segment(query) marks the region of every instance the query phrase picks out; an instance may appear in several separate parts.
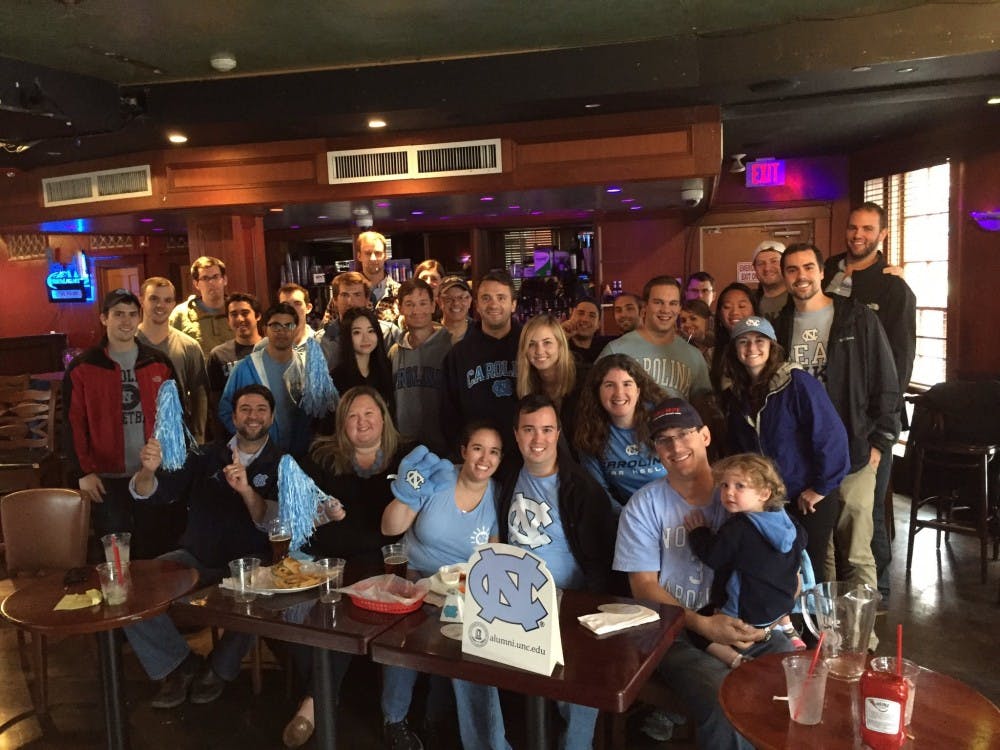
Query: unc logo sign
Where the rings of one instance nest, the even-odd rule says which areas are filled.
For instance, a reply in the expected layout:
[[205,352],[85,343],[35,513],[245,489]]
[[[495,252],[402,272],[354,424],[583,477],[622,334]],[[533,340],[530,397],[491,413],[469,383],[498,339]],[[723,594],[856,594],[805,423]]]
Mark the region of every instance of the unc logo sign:
[[493,381],[491,388],[494,396],[498,398],[507,398],[513,396],[512,380],[504,378]]
[[519,545],[535,549],[551,543],[551,537],[544,531],[552,522],[550,507],[547,502],[540,502],[517,491],[510,508],[508,518],[508,528],[511,539]]
[[419,490],[425,482],[425,478],[415,469],[411,469],[405,476],[405,481],[415,490]]
[[498,554],[494,549],[482,549],[480,558],[471,569],[468,575],[469,592],[480,608],[479,616],[488,623],[496,621],[520,625],[524,632],[529,632],[538,628],[547,611],[544,604],[533,594],[543,587],[547,580],[540,567],[539,560],[531,556],[520,557],[508,554]]
[[629,456],[633,456],[638,455],[639,451],[639,446],[636,444],[628,444],[625,449],[625,454]]

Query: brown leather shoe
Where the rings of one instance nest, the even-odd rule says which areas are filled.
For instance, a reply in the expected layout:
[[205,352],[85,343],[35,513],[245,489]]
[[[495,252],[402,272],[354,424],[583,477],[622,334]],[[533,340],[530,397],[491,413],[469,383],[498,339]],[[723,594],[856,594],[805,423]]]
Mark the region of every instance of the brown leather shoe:
[[304,717],[296,715],[288,723],[283,730],[282,739],[286,748],[297,748],[305,744],[310,738],[314,731],[313,723]]

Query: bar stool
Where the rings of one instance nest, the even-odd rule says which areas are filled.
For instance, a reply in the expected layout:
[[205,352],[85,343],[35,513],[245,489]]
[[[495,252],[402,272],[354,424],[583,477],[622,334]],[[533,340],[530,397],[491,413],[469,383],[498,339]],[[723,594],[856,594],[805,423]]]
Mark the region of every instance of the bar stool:
[[[998,447],[994,444],[975,444],[928,440],[916,445],[906,570],[908,575],[911,567],[915,534],[922,528],[931,528],[937,531],[937,549],[941,548],[941,532],[945,532],[946,542],[950,533],[979,537],[981,549],[981,579],[984,584],[987,579],[987,553],[989,541],[993,540],[993,559],[997,560],[1000,543],[996,529],[998,518],[997,507],[990,502],[990,464],[995,459]],[[926,505],[933,505],[935,510],[934,518],[919,518],[918,511]],[[928,483],[927,474],[934,471],[940,474]],[[966,511],[961,518],[955,515],[958,510]],[[938,488],[929,491],[928,486]]]

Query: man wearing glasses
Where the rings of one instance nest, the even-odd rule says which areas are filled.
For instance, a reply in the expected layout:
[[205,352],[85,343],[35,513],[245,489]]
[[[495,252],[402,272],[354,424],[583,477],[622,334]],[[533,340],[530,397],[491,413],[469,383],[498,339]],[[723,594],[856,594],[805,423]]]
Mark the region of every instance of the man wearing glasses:
[[[627,573],[633,597],[684,607],[685,628],[715,643],[723,643],[742,649],[766,638],[767,632],[724,614],[702,615],[697,611],[709,603],[714,571],[702,563],[688,546],[684,517],[693,510],[700,510],[714,533],[727,517],[712,478],[707,452],[712,436],[696,410],[684,399],[669,398],[658,404],[651,417],[652,446],[669,474],[650,483],[634,494],[621,513],[613,568]],[[725,717],[716,697],[729,667],[698,648],[682,633],[675,641],[660,664],[659,671],[679,697],[683,699],[696,726],[699,748],[749,748],[753,747],[736,732]],[[791,644],[781,631],[771,631],[769,651],[791,651]]]
[[293,362],[295,334],[299,323],[298,312],[288,303],[278,303],[267,310],[263,316],[267,344],[239,362],[229,377],[219,405],[219,419],[231,435],[235,432],[232,395],[245,386],[256,383],[266,386],[274,397],[274,419],[269,431],[270,438],[280,451],[299,456],[306,452],[312,437],[311,418],[299,407],[289,391],[286,375]]
[[225,294],[227,281],[225,264],[222,260],[209,256],[202,256],[193,262],[190,270],[194,287],[198,294],[177,305],[171,313],[169,320],[170,325],[192,337],[199,343],[206,359],[214,347],[233,338],[225,307]]

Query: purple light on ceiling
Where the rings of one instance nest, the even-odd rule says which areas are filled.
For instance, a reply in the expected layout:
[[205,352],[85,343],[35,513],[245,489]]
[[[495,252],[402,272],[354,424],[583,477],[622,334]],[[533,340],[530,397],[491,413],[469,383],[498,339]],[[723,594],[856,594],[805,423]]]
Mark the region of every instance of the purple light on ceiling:
[[379,201],[375,203],[375,206],[381,208],[387,208],[391,206],[390,202],[386,201]]
[[637,210],[641,210],[642,206],[640,205],[633,205],[629,207],[629,209],[634,211]]
[[494,196],[489,195],[485,195],[480,198],[481,203],[482,202],[490,202],[494,200]]
[[509,205],[507,210],[512,210],[516,211],[521,209],[521,205]]
[[425,212],[421,210],[413,210],[415,211],[411,211],[411,215],[416,216],[423,216]]
[[542,215],[544,211],[537,210],[529,212],[531,213],[529,214],[533,216]]
[[316,218],[322,220],[330,218],[326,215],[320,215]]
[[636,200],[633,198],[624,198],[620,200],[623,203],[632,203]]
[[606,189],[606,192],[610,194],[614,194],[619,193],[622,191],[622,187],[612,186]]
[[166,230],[162,227],[154,227],[153,226],[152,231],[157,232],[162,232]]
[[290,225],[290,229],[291,229],[295,230],[300,229],[300,225],[296,224],[292,225]]
[[138,220],[142,223],[151,223],[155,220],[154,219],[150,217],[143,217]]

